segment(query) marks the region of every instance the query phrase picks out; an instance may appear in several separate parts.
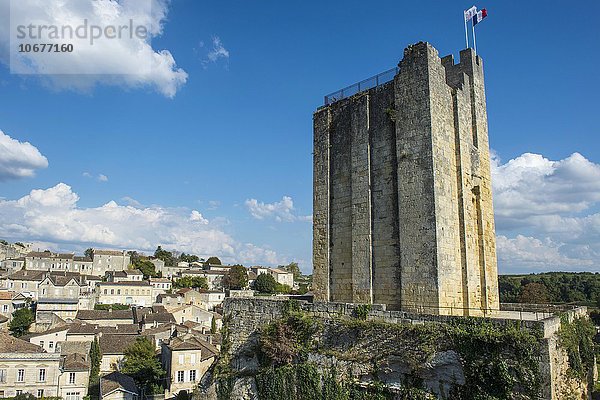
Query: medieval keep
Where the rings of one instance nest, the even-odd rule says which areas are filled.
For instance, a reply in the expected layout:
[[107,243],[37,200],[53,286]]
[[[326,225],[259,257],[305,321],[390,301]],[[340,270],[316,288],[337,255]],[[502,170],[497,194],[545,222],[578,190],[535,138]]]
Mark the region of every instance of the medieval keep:
[[427,43],[418,43],[407,48],[392,80],[374,76],[374,82],[362,82],[364,89],[355,85],[326,98],[326,103],[314,113],[314,142],[313,289],[316,301],[387,304],[387,308],[436,314],[483,315],[499,308],[496,253],[486,106],[482,59],[471,49],[461,50],[459,63],[455,64],[452,54],[440,59],[437,50]]

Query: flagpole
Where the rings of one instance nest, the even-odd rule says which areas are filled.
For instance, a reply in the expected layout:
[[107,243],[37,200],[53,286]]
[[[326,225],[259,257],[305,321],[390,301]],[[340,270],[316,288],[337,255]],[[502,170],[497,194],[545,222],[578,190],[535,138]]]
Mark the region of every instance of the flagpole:
[[465,15],[464,18],[465,33],[466,43],[466,48],[469,48],[468,33],[467,23],[467,19]]
[[476,39],[475,30],[475,24],[472,25],[473,39],[475,53],[477,53]]

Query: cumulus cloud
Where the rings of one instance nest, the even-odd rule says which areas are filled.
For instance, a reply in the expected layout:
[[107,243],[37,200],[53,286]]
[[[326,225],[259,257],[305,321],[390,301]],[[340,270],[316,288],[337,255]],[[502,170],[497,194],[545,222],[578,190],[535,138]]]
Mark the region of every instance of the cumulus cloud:
[[90,246],[127,249],[151,252],[160,244],[167,249],[176,249],[205,257],[217,255],[227,262],[240,262],[248,264],[262,263],[270,265],[287,260],[278,256],[276,252],[251,244],[238,242],[218,226],[205,219],[197,210],[153,206],[149,207],[139,207],[132,205],[118,205],[114,200],[95,208],[83,208],[78,206],[79,196],[66,184],[60,183],[55,186],[47,189],[32,190],[28,195],[16,200],[0,200],[0,237],[17,240],[24,240],[52,244],[54,248],[85,248]]
[[12,138],[0,130],[0,182],[34,176],[36,170],[43,169],[48,167],[48,162],[47,158],[43,156],[37,148],[28,142],[21,142]]
[[597,211],[597,206],[600,201],[600,165],[592,162],[579,153],[575,153],[561,160],[553,161],[538,154],[526,153],[503,164],[495,157],[492,163],[492,170],[499,265],[509,271],[538,269],[600,270],[598,261],[600,254],[600,215]]
[[260,202],[256,199],[249,199],[245,201],[245,204],[252,216],[256,219],[262,220],[267,219],[274,219],[278,222],[311,221],[311,216],[298,216],[294,214],[295,210],[292,197],[284,196],[280,202],[268,203]]
[[[60,7],[48,5],[47,1],[35,0],[10,1],[10,13],[6,12],[0,24],[0,54],[7,65],[10,61],[11,71],[22,74],[34,74],[42,76],[43,82],[54,88],[88,91],[98,84],[121,86],[128,88],[150,87],[168,97],[174,97],[180,87],[186,83],[188,74],[179,67],[168,49],[153,49],[151,40],[161,35],[168,15],[170,0],[66,0],[61,1]],[[50,30],[44,31],[41,39],[37,38],[39,31],[34,31],[34,37],[27,36],[23,39],[16,39],[16,25],[57,26],[62,34],[62,27],[75,29],[86,22],[88,26],[107,27],[139,26],[147,28],[147,35],[128,35],[129,30],[120,30],[121,38],[99,38],[90,46],[91,29],[85,39],[67,33],[67,38],[50,37]],[[73,44],[73,51],[68,53],[39,52],[19,53],[15,45],[40,43]],[[15,28],[10,32],[9,16]],[[4,8],[8,12],[8,6],[5,1]],[[11,34],[14,40],[11,48]]]
[[107,176],[103,174],[99,174],[97,179],[101,182],[107,182],[109,180]]

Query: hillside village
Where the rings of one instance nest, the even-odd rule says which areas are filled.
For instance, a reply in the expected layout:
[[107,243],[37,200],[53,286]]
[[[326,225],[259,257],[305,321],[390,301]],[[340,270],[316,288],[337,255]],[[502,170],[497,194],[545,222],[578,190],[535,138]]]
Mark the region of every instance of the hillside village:
[[296,264],[278,268],[233,266],[223,265],[216,256],[205,260],[193,255],[177,254],[158,248],[154,255],[146,256],[133,251],[89,249],[82,255],[33,250],[30,244],[0,242],[0,399],[30,394],[38,398],[61,397],[66,400],[97,399],[133,399],[154,394],[155,398],[185,398],[194,391],[217,357],[221,346],[222,304],[226,297],[248,297],[289,293],[305,293],[308,289],[306,284],[299,286],[295,278],[301,278]]

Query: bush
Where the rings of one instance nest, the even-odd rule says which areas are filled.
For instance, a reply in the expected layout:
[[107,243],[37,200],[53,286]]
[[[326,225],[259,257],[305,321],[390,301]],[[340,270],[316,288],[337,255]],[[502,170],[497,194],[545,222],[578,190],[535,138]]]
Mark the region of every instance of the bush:
[[274,277],[268,274],[259,274],[255,281],[254,286],[257,291],[261,293],[267,293],[271,294],[276,293],[277,289],[277,283],[274,278]]

